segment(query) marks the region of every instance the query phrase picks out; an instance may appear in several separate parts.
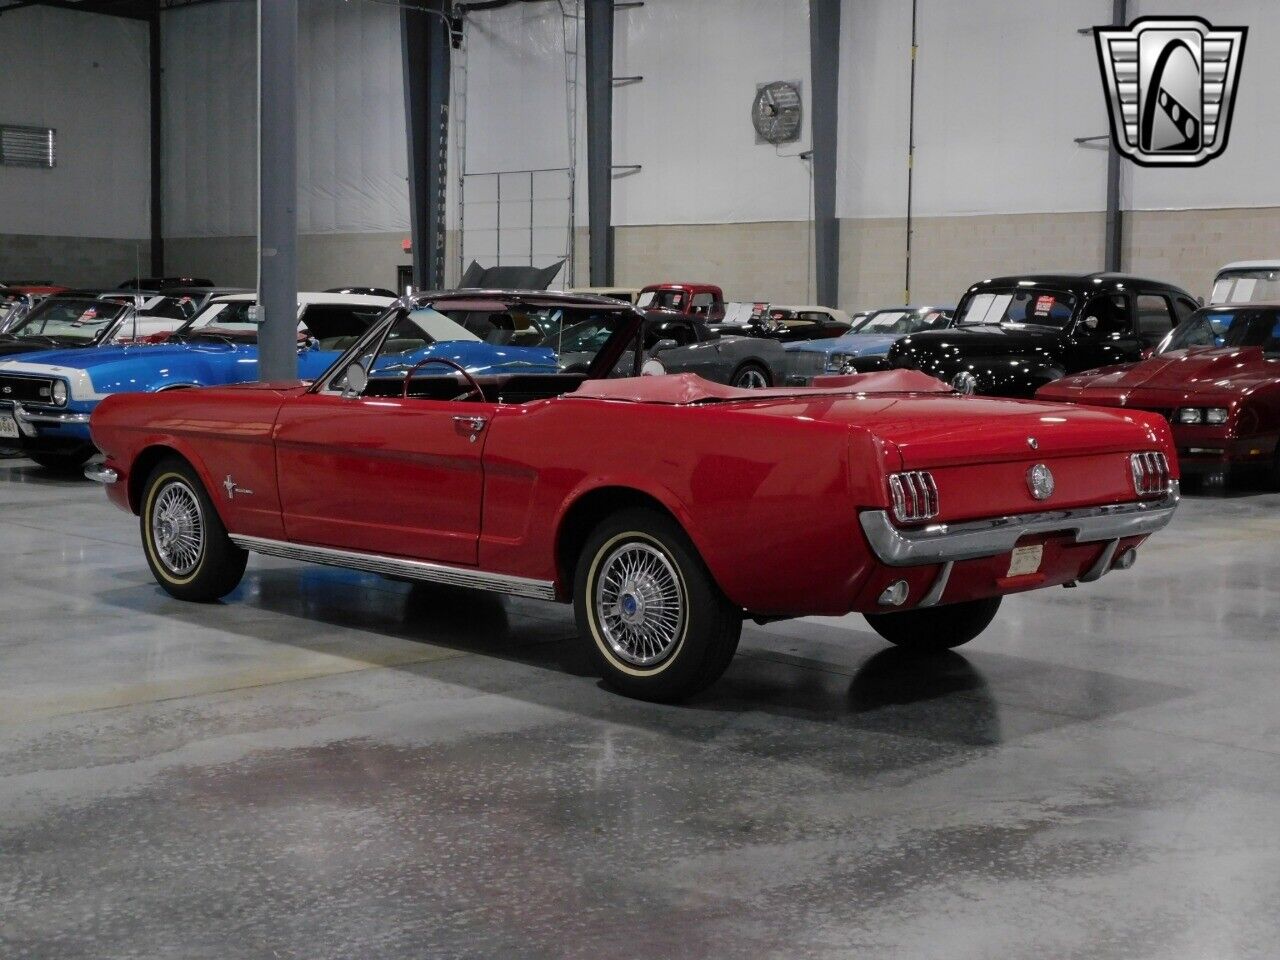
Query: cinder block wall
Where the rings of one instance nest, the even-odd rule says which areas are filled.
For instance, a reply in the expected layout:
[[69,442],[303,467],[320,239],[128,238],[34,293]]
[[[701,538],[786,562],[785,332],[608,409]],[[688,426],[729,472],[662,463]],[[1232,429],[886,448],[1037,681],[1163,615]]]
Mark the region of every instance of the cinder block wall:
[[48,279],[55,283],[75,287],[96,287],[111,288],[136,275],[139,267],[144,274],[150,271],[150,242],[125,239],[0,234],[0,280]]

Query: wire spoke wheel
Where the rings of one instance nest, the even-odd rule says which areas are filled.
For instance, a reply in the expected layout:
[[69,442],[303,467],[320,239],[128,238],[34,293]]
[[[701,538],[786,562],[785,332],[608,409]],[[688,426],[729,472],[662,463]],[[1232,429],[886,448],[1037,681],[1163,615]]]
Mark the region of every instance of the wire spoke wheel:
[[197,568],[204,551],[206,526],[203,511],[198,497],[187,484],[178,480],[169,480],[154,498],[149,522],[151,535],[157,557],[169,573],[177,577],[187,576]]
[[609,554],[601,565],[594,596],[595,610],[600,629],[613,654],[621,661],[635,667],[645,668],[655,666],[671,655],[684,631],[687,605],[680,579],[672,564],[662,552],[650,545],[633,541],[620,546]]

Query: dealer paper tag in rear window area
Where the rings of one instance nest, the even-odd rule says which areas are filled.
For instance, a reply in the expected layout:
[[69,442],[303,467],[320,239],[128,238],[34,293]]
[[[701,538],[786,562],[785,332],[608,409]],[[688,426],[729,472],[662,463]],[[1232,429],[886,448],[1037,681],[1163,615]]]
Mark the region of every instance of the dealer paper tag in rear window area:
[[1043,545],[1037,545],[1018,547],[1012,551],[1010,564],[1007,576],[1012,577],[1023,576],[1035,573],[1039,570],[1043,553]]
[[1042,316],[1050,314],[1055,302],[1055,297],[1051,296],[1041,296],[1037,298],[1034,311],[1037,316]]

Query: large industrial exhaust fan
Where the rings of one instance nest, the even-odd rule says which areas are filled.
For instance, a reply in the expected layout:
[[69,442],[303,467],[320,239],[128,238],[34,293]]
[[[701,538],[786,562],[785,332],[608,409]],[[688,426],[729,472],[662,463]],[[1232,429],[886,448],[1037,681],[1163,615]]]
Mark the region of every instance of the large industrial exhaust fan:
[[794,142],[800,138],[802,107],[799,83],[789,81],[774,81],[759,85],[752,106],[752,120],[757,136],[757,142],[775,144]]

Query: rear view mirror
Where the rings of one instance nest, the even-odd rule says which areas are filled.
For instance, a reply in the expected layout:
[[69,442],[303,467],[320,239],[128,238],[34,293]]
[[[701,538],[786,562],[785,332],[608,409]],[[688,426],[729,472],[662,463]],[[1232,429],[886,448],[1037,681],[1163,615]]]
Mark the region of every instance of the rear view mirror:
[[351,363],[346,369],[344,376],[346,384],[343,396],[356,397],[363,393],[368,383],[367,370],[357,361]]

